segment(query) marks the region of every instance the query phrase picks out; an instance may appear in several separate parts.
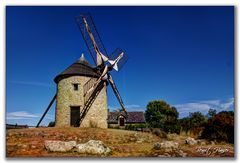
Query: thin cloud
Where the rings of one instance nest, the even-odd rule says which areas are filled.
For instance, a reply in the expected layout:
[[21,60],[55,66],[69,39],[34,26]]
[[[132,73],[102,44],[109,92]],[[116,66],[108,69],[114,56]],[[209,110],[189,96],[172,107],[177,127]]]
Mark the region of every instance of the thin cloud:
[[210,109],[214,109],[218,112],[225,110],[229,110],[233,109],[234,99],[235,98],[231,98],[226,101],[216,100],[211,100],[195,102],[191,103],[187,103],[174,105],[177,109],[179,113],[180,117],[188,116],[189,112],[196,112],[198,111],[204,113],[202,114],[207,114],[208,110]]
[[227,101],[227,102],[220,104],[221,109],[222,107],[221,111],[224,110],[229,110],[229,108],[233,108],[234,102],[234,98],[232,98]]
[[26,111],[20,111],[16,112],[13,112],[7,113],[7,118],[6,116],[7,120],[20,119],[30,119],[40,117],[38,115],[30,113]]
[[19,81],[10,81],[7,83],[16,84],[27,85],[36,86],[47,87],[54,88],[54,86],[50,84],[39,82],[33,82]]

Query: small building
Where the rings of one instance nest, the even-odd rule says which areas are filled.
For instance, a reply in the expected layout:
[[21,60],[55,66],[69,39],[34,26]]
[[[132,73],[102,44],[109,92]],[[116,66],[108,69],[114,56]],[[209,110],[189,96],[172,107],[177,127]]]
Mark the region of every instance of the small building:
[[145,119],[144,112],[128,112],[128,113],[127,117],[126,114],[123,112],[109,112],[108,115],[108,125],[112,127],[118,127],[116,126],[123,127],[127,124],[141,124],[146,123]]

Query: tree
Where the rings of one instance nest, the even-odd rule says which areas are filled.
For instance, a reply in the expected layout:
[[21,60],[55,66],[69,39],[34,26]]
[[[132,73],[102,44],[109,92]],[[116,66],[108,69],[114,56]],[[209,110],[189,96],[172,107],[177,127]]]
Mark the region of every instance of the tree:
[[177,132],[178,128],[177,127],[177,119],[179,114],[176,109],[175,107],[172,107],[164,101],[160,100],[153,100],[155,101],[150,101],[147,106],[147,109],[145,113],[146,122],[149,123],[150,127],[156,128],[160,128],[165,131],[168,132]]
[[212,118],[216,115],[217,111],[214,109],[209,109],[207,116],[210,118]]
[[207,120],[205,116],[200,112],[192,112],[194,113],[189,113],[190,123],[191,123],[191,127],[200,127],[205,123],[206,123]]
[[207,123],[207,118],[200,112],[192,112],[194,113],[189,113],[189,116],[181,119],[179,119],[179,123],[181,130],[181,131],[185,131],[187,134],[190,130],[190,133],[195,135],[199,135],[203,129],[205,124]]

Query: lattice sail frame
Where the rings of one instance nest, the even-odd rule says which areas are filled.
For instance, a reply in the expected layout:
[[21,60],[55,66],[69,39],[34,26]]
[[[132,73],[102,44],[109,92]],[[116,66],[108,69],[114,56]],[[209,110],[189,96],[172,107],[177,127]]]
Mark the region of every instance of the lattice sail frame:
[[91,56],[94,61],[94,62],[97,66],[97,55],[90,37],[86,28],[85,23],[83,19],[83,17],[85,18],[87,22],[92,34],[93,34],[95,41],[97,44],[99,51],[104,54],[104,55],[108,57],[108,55],[106,49],[103,44],[99,34],[94,23],[90,14],[88,13],[84,13],[76,17],[76,21],[81,32],[83,38],[86,44]]

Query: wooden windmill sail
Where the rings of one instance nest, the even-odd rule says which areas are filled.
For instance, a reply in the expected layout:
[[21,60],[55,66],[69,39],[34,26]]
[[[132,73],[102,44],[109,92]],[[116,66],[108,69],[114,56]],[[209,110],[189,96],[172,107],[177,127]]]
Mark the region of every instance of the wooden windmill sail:
[[81,114],[80,119],[80,123],[84,118],[87,113],[88,109],[90,108],[91,104],[97,96],[98,94],[106,83],[110,83],[114,93],[116,96],[121,106],[123,111],[127,114],[123,101],[121,97],[114,81],[110,73],[110,71],[114,69],[114,70],[119,71],[124,64],[127,60],[127,56],[124,51],[118,48],[114,51],[110,57],[108,56],[105,48],[103,44],[91,17],[90,14],[81,14],[80,16],[76,17],[76,20],[84,40],[94,61],[96,65],[96,68],[99,70],[100,76],[97,80],[91,79],[86,83],[86,86],[84,86],[84,98],[86,99],[86,103]]

